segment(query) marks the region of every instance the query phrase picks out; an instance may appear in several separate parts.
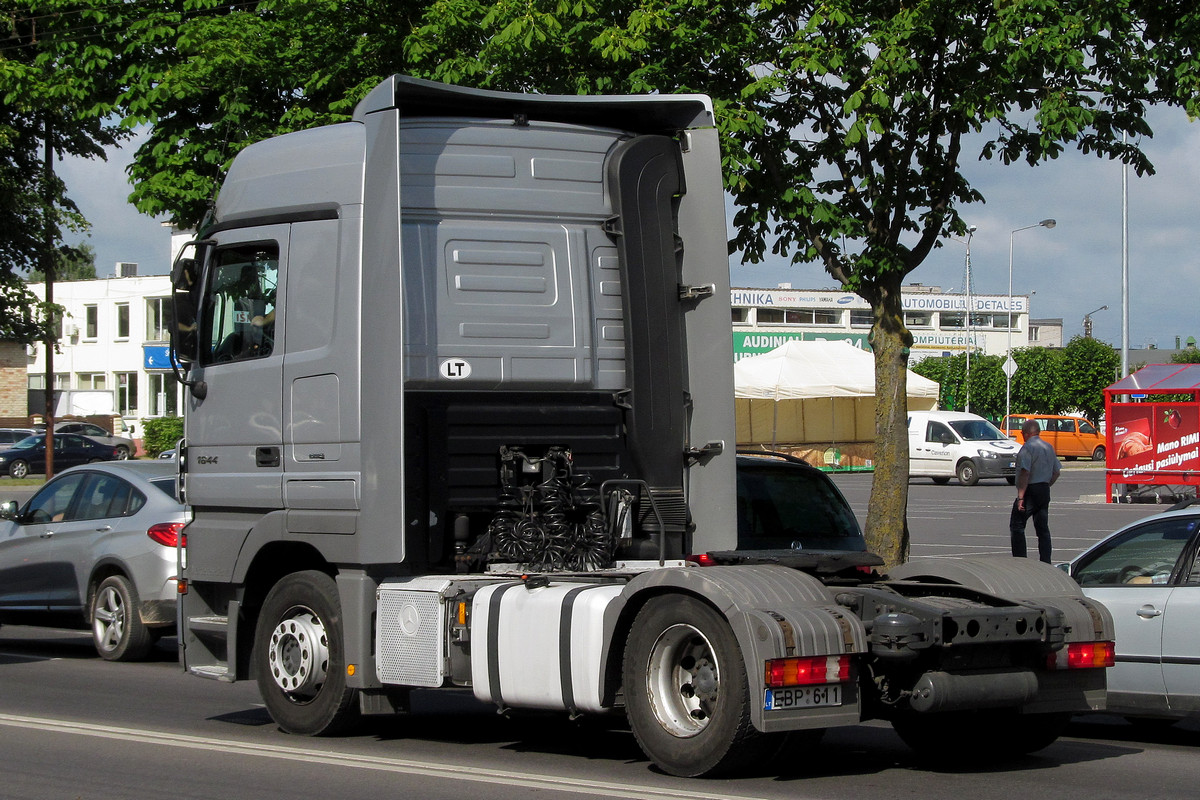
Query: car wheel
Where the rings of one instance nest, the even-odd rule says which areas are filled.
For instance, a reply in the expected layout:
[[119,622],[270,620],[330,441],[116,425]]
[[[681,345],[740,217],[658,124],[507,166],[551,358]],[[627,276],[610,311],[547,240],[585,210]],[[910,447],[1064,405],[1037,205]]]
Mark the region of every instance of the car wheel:
[[931,478],[932,482],[937,485],[946,485],[950,483],[950,478],[943,476]]
[[1022,714],[1010,709],[958,712],[928,713],[908,712],[894,718],[891,723],[896,732],[907,745],[923,757],[935,758],[944,763],[957,762],[976,764],[1007,759],[1044,749],[1058,738],[1069,720],[1069,714]]
[[142,622],[138,610],[138,596],[130,581],[122,575],[113,575],[101,582],[92,599],[90,615],[94,644],[101,657],[110,661],[129,661],[144,658],[153,647],[154,639],[149,630]]
[[1093,452],[1091,458],[1094,461],[1105,461],[1106,451],[1104,446],[1097,446]]
[[627,640],[623,665],[623,682],[628,720],[640,747],[658,767],[675,776],[688,777],[726,773],[743,767],[763,752],[763,739],[750,722],[750,696],[743,657],[732,630],[723,616],[699,599],[674,595],[651,599],[635,618]]
[[974,462],[969,459],[965,459],[958,464],[956,472],[958,480],[965,486],[975,486],[978,482],[978,474]]
[[264,602],[257,624],[253,649],[254,670],[259,689],[269,713],[280,727],[290,733],[306,735],[329,735],[343,730],[358,719],[357,691],[347,686],[343,642],[340,601],[334,580],[322,572],[310,570],[287,575],[272,588]]
[[1015,485],[1016,481],[1015,476],[1006,476],[1005,480],[1006,480],[1007,484],[1011,486]]
[[15,479],[22,479],[28,476],[30,471],[28,462],[21,460],[16,460],[10,463],[8,471],[10,476]]
[[130,451],[127,447],[121,446],[116,449],[116,460],[128,460],[130,457]]

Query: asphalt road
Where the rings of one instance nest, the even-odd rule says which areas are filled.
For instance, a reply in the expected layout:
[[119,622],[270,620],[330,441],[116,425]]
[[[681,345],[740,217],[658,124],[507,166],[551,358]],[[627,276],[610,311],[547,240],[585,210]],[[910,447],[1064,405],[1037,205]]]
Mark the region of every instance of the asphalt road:
[[[942,487],[925,478],[913,478],[909,485],[908,514],[911,556],[949,557],[969,555],[1003,555],[1011,553],[1007,526],[1016,489],[1002,480],[982,481],[974,487],[963,486],[954,481]],[[1067,465],[1051,492],[1050,523],[1055,561],[1069,561],[1089,546],[1124,525],[1165,510],[1167,506],[1104,503],[1104,472],[1100,464],[1076,463]],[[852,506],[861,524],[865,523],[873,475],[869,473],[843,473],[833,478]],[[1031,520],[1027,526],[1028,550],[1036,555],[1036,540]]]
[[297,738],[280,733],[265,714],[253,684],[225,684],[186,676],[176,666],[170,639],[161,644],[153,661],[118,665],[96,658],[86,634],[6,627],[0,629],[0,796],[8,800],[68,800],[234,798],[262,800],[335,797],[342,800],[406,797],[421,800],[584,798],[596,797],[701,800],[755,798],[855,800],[865,797],[919,797],[925,800],[1010,800],[1014,796],[1044,795],[1078,800],[1195,798],[1200,725],[1189,723],[1169,728],[1138,728],[1115,718],[1095,717],[1072,724],[1065,737],[1039,753],[1001,767],[976,769],[916,757],[884,723],[830,730],[819,745],[792,750],[761,775],[721,780],[684,780],[662,775],[649,765],[624,727],[587,720],[573,723],[559,715],[502,717],[465,699],[417,698],[414,716],[374,719],[352,735],[326,739]]

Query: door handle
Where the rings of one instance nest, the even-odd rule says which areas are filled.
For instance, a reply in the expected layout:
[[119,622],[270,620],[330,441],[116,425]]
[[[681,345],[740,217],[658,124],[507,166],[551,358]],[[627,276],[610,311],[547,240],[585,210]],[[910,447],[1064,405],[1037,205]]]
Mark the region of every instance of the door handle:
[[41,534],[39,538],[47,539],[51,538],[55,535],[55,531],[47,531]]
[[1138,609],[1136,613],[1138,616],[1144,619],[1151,619],[1162,615],[1162,611],[1150,605],[1146,605]]
[[255,452],[256,464],[257,467],[275,468],[280,466],[280,449],[277,447],[265,446],[263,447],[257,447]]
[[112,530],[112,527],[108,525],[104,525],[94,529],[98,532],[107,532]]

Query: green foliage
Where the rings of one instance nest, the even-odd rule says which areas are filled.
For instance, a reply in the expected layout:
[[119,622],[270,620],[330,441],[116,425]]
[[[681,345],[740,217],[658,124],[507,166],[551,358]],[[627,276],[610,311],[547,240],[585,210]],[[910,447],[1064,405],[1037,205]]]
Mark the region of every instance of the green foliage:
[[1077,336],[1070,341],[1063,350],[1062,371],[1062,391],[1066,407],[1077,410],[1091,421],[1097,423],[1104,410],[1103,389],[1115,382],[1119,376],[1120,356],[1111,345],[1096,339]]
[[[1119,355],[1110,345],[1095,339],[1076,337],[1064,348],[1027,347],[1013,350],[1013,358],[1018,367],[1011,380],[1010,404],[1012,413],[1066,414],[1082,414],[1095,423],[1103,411],[1103,390],[1114,382],[1119,366]],[[1005,378],[1002,368],[1004,357],[973,355],[971,359],[971,379],[970,411],[1000,421],[1005,411]],[[939,407],[950,410],[965,410],[966,391],[965,370],[965,353],[954,356],[924,359],[912,367],[913,372],[941,383]]]
[[1173,354],[1171,359],[1172,363],[1200,363],[1200,349],[1194,346],[1190,346]]
[[112,108],[101,100],[114,94],[112,53],[107,46],[81,33],[94,16],[93,8],[110,8],[100,3],[68,3],[63,0],[0,0],[0,19],[5,20],[8,36],[0,40],[0,321],[0,335],[24,342],[52,339],[50,307],[40,305],[18,276],[36,269],[43,272],[71,250],[62,246],[63,230],[82,231],[87,225],[52,169],[54,161],[66,155],[98,157],[125,135],[105,113]]
[[180,417],[161,417],[142,419],[143,445],[147,453],[153,458],[157,458],[161,452],[175,448],[178,442],[184,436],[184,419]]

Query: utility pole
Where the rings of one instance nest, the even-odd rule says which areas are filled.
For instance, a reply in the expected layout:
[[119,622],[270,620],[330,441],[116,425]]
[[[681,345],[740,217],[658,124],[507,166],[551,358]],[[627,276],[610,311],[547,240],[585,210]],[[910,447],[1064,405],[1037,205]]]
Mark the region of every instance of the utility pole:
[[45,447],[45,476],[48,481],[54,475],[54,355],[57,338],[56,326],[58,322],[58,316],[53,310],[55,224],[53,212],[54,206],[53,129],[48,115],[44,123],[45,142],[43,180],[44,213],[43,244],[41,256],[41,265],[45,280],[45,300],[49,322],[45,336],[46,364],[44,393]]

